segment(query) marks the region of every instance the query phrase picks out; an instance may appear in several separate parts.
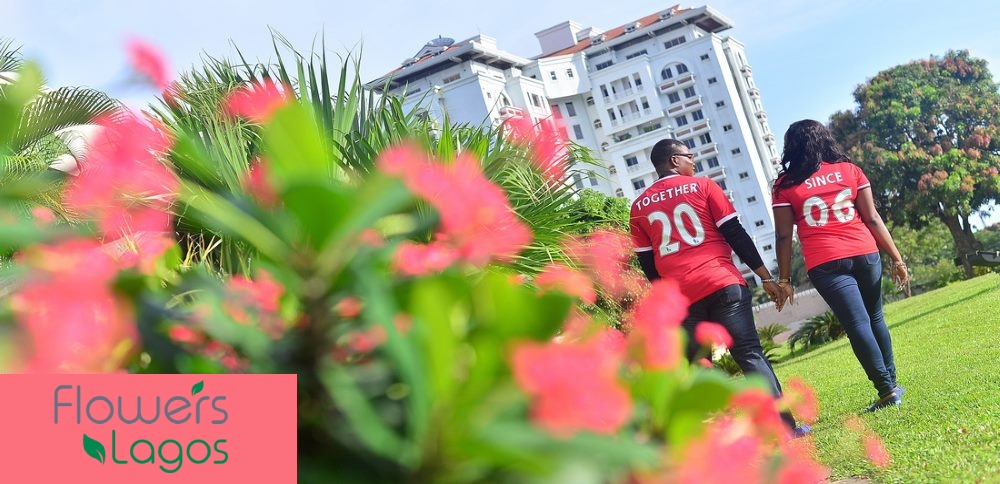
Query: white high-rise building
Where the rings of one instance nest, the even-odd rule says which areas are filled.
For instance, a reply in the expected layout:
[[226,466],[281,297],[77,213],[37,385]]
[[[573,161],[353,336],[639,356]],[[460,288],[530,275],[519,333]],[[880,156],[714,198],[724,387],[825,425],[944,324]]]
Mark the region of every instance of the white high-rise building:
[[[531,60],[498,50],[494,39],[482,35],[455,44],[446,39],[433,40],[400,68],[367,85],[379,88],[391,77],[390,93],[406,95],[407,106],[421,101],[438,120],[446,111],[452,123],[498,123],[506,115],[523,112],[536,121],[551,115],[561,118],[570,139],[591,149],[604,166],[576,180],[577,185],[632,200],[657,179],[648,155],[656,142],[669,136],[686,143],[694,154],[698,175],[711,177],[726,191],[765,261],[773,269],[776,260],[770,186],[776,176],[779,157],[742,43],[721,33],[733,28],[732,22],[711,7],[681,9],[676,6],[606,31],[567,21],[536,33],[543,54]],[[740,265],[748,279],[754,277],[751,271]]]
[[726,191],[767,264],[773,265],[776,259],[769,187],[776,176],[779,156],[742,44],[719,33],[732,28],[732,22],[708,6],[690,9],[671,8],[606,31],[568,21],[536,33],[543,52],[524,73],[541,79],[554,110],[559,110],[570,138],[593,149],[606,163],[607,193],[634,199],[658,178],[648,157],[655,142],[670,136],[684,142],[694,154],[698,175],[711,177]]
[[440,37],[429,42],[413,57],[405,60],[400,67],[380,78],[367,83],[366,87],[396,95],[405,95],[404,108],[412,108],[419,104],[434,119],[441,121],[446,117],[453,124],[471,123],[475,126],[488,121],[498,125],[504,117],[515,115],[527,115],[535,122],[552,116],[542,82],[522,74],[522,69],[532,64],[531,60],[498,49],[495,39],[483,34],[458,42]]

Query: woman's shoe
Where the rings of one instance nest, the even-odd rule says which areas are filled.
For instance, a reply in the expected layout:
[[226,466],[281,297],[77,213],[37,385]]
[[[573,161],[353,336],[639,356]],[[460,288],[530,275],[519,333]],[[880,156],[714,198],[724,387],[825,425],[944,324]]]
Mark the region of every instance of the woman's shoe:
[[894,406],[898,406],[902,403],[902,399],[896,391],[895,391],[881,398],[870,406],[868,407],[867,412],[874,412],[881,409]]

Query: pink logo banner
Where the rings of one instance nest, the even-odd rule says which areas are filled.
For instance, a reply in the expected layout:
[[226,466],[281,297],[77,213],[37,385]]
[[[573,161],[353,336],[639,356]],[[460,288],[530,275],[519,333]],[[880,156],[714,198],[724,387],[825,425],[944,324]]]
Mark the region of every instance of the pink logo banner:
[[295,483],[297,478],[297,375],[145,375],[123,374],[80,375],[34,375],[0,374],[0,482],[13,484],[32,483],[183,483],[224,482]]

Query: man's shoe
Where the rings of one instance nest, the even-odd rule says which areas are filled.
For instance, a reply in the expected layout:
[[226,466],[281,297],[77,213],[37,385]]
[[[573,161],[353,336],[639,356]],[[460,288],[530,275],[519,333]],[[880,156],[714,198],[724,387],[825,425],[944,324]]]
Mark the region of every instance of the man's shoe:
[[811,427],[808,425],[802,425],[795,427],[792,431],[792,438],[795,439],[803,437],[811,433]]
[[905,388],[897,384],[894,389],[893,391],[897,396],[902,397],[902,396],[905,392]]
[[901,398],[895,391],[881,398],[870,406],[868,407],[867,412],[874,412],[881,409],[900,405],[902,402]]

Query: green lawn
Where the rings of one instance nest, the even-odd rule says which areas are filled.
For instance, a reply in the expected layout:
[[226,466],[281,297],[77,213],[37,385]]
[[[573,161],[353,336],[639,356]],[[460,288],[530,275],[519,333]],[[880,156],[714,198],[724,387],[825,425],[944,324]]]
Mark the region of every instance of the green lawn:
[[844,338],[775,366],[776,373],[783,381],[798,375],[815,387],[820,403],[820,419],[813,429],[821,460],[831,468],[833,480],[856,476],[867,476],[878,482],[1000,482],[1000,303],[1000,276],[991,274],[888,305],[885,312],[893,340],[898,380],[906,389],[903,406],[863,415],[862,419],[883,439],[893,460],[887,469],[876,469],[864,459],[858,437],[843,428],[842,422],[847,416],[860,414],[875,396],[875,392]]

